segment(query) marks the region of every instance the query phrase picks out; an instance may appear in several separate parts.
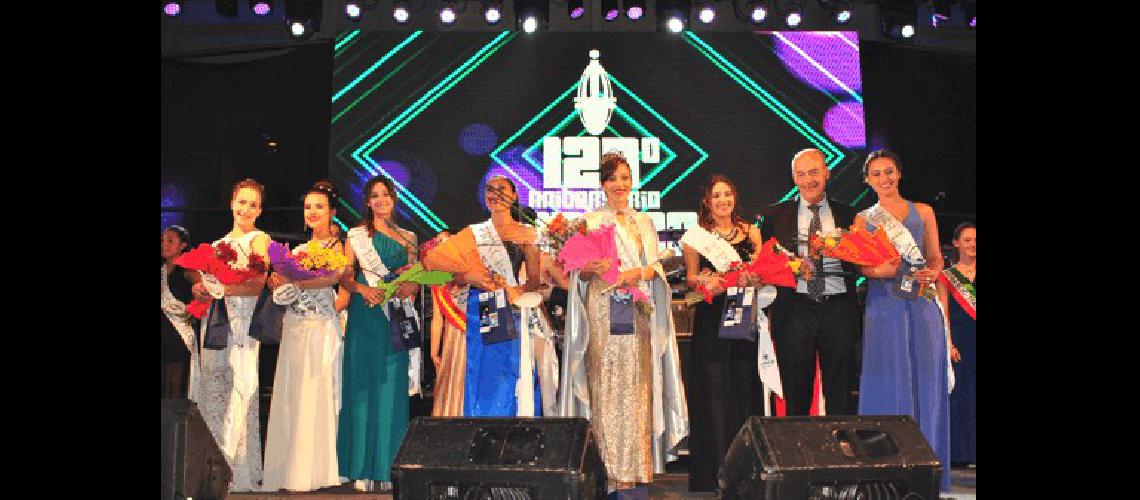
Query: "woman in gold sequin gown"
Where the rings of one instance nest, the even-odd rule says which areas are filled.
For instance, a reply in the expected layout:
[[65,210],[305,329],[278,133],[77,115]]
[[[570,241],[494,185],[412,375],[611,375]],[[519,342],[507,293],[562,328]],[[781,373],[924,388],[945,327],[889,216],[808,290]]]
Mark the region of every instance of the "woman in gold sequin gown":
[[[670,293],[657,257],[657,236],[650,217],[630,208],[628,202],[634,181],[628,164],[620,154],[606,154],[603,158],[599,173],[607,204],[584,217],[590,230],[606,224],[614,224],[620,263],[603,260],[592,261],[582,270],[572,274],[560,401],[561,415],[589,417],[607,472],[610,489],[626,489],[652,481],[653,474],[664,472],[665,461],[675,459],[676,444],[688,433],[687,409],[680,377],[676,344],[670,308]],[[628,334],[612,333],[610,319],[610,285],[599,277],[612,266],[619,266],[621,285],[639,288],[651,298],[653,313],[634,312],[634,333]]]

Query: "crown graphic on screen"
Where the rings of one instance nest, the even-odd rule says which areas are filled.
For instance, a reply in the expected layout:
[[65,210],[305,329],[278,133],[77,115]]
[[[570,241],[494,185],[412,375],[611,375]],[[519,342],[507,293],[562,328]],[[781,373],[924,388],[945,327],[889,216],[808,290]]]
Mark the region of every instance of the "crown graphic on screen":
[[596,49],[589,52],[590,61],[581,76],[574,102],[580,119],[587,132],[596,136],[601,134],[606,128],[616,107],[616,99],[607,73],[599,62],[600,52]]

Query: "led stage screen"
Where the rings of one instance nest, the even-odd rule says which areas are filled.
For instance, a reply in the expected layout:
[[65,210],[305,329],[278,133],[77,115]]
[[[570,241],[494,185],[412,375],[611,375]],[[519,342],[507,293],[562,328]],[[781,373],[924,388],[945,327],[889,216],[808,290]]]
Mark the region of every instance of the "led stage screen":
[[[341,219],[351,224],[358,217],[364,182],[374,175],[388,175],[398,184],[401,224],[426,237],[444,229],[455,230],[488,217],[480,193],[489,176],[505,175],[517,184],[521,201],[543,214],[579,213],[600,203],[595,159],[606,150],[621,150],[636,163],[634,206],[651,214],[658,229],[688,227],[695,223],[702,181],[713,173],[723,173],[739,184],[741,214],[751,218],[764,206],[794,195],[789,163],[795,152],[812,146],[823,151],[832,170],[831,196],[852,205],[867,195],[858,175],[866,145],[858,41],[855,32],[665,33],[544,33],[534,37],[519,33],[369,32],[345,32],[335,43],[330,150],[330,177],[346,195]],[[613,106],[589,117],[589,131],[575,108],[578,87],[594,49],[609,85],[587,89],[594,103],[605,88],[612,89]]]

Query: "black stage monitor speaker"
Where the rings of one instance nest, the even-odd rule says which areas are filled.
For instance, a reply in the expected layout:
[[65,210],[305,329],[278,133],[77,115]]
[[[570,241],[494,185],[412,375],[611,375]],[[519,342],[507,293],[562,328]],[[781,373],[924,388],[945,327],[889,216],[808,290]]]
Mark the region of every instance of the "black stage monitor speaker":
[[909,416],[765,417],[752,416],[744,425],[731,445],[717,477],[723,499],[805,500],[937,500],[942,466],[916,424]]
[[588,421],[583,418],[443,418],[417,417],[411,422],[392,466],[395,499],[436,500],[498,500],[595,499],[605,497],[605,470]]
[[162,478],[162,500],[207,499],[223,500],[232,477],[231,469],[200,414],[195,403],[187,399],[163,399],[162,404],[161,422],[162,428]]

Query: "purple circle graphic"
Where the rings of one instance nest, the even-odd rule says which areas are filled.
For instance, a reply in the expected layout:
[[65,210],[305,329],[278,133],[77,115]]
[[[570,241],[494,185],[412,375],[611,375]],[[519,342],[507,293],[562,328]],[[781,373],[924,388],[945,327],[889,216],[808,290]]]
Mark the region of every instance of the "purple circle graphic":
[[866,135],[863,105],[855,102],[844,102],[835,105],[826,112],[824,119],[824,130],[828,137],[843,146],[851,148],[863,148],[866,144]]
[[857,32],[788,32],[777,32],[772,35],[777,54],[786,68],[802,81],[817,88],[834,94],[849,95],[849,90],[858,94],[862,91]]
[[465,127],[460,131],[458,139],[460,148],[467,154],[473,156],[485,156],[498,144],[498,137],[496,133],[490,126],[479,123],[473,123]]

